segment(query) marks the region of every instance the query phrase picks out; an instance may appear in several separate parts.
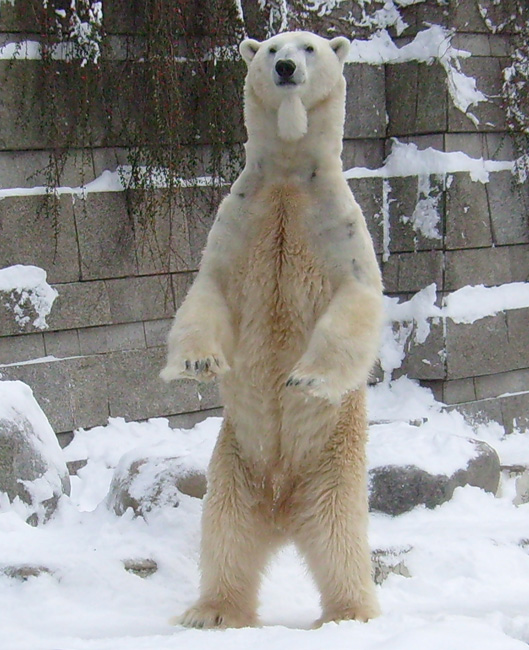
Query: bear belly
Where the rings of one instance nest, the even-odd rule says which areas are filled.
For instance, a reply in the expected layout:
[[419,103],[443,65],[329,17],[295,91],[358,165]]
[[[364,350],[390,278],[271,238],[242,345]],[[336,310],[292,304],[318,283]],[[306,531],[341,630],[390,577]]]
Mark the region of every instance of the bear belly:
[[228,416],[233,421],[242,452],[254,464],[264,464],[279,471],[278,465],[292,466],[296,447],[310,445],[311,425],[298,426],[301,412],[304,420],[314,410],[315,435],[321,431],[322,401],[288,388],[285,384],[294,366],[305,351],[316,322],[328,304],[331,296],[331,289],[322,264],[313,251],[308,223],[308,195],[300,186],[284,185],[272,188],[258,200],[255,226],[245,262],[231,293],[230,307],[235,317],[235,348],[230,371],[223,380],[223,396]]

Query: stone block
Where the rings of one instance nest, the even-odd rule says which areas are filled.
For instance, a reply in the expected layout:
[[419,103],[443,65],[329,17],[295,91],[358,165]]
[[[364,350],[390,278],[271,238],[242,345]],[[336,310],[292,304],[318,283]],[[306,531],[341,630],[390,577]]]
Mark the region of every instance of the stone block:
[[421,251],[413,253],[393,253],[382,266],[384,286],[387,293],[407,293],[416,292],[433,283],[438,287],[442,286],[443,270],[443,251]]
[[172,317],[167,319],[164,319],[152,321],[143,322],[146,344],[147,347],[152,347],[165,346],[167,341],[168,335],[173,322]]
[[350,187],[356,199],[362,210],[377,254],[381,254],[383,251],[382,200],[383,194],[381,178],[362,178],[358,179],[352,179],[348,181]]
[[529,181],[522,184],[517,183],[510,171],[492,173],[486,187],[490,210],[495,245],[519,244],[529,243]]
[[505,133],[492,133],[469,132],[465,133],[446,133],[444,136],[444,150],[447,152],[463,152],[472,158],[497,161],[512,161],[516,155],[513,145],[512,137]]
[[69,363],[69,388],[70,406],[73,417],[74,428],[86,428],[107,423],[109,415],[109,392],[110,388],[103,359],[99,357],[81,357],[73,360]]
[[188,270],[196,270],[198,269],[207,240],[208,235],[216,215],[221,199],[225,192],[215,188],[194,188],[193,193],[189,195],[189,201],[187,205],[183,206],[188,228],[191,258],[191,264]]
[[460,413],[471,426],[476,426],[493,421],[503,426],[503,416],[500,401],[497,399],[489,399],[452,405],[447,407],[446,411],[456,411]]
[[446,201],[446,248],[451,249],[484,247],[492,245],[492,237],[488,198],[486,186],[480,182],[473,182],[468,173],[457,173],[450,176],[451,180],[448,185]]
[[44,340],[46,355],[60,358],[78,356],[81,354],[78,332],[75,328],[74,330],[68,330],[44,333]]
[[391,252],[441,249],[443,244],[445,189],[445,180],[443,176],[437,175],[426,176],[398,177],[389,179],[390,190],[389,197],[389,247]]
[[445,252],[445,283],[444,290],[453,291],[467,285],[474,285],[483,284],[487,286],[493,286],[513,282],[526,282],[529,277],[529,246],[525,245],[510,246],[450,251]]
[[132,277],[108,280],[105,281],[109,304],[111,319],[114,324],[123,323],[131,323],[146,320],[171,317],[175,310],[171,280],[169,275],[157,275],[153,276]]
[[[505,63],[495,57],[471,57],[460,61],[462,70],[464,74],[475,79],[477,89],[487,96],[487,101],[469,107],[468,112],[474,115],[479,121],[478,127],[479,131],[506,131],[505,113],[502,105],[501,94],[503,81],[502,72]],[[450,99],[448,105],[448,131],[453,132],[472,132],[476,131],[476,124],[457,108]]]
[[445,80],[446,75],[441,65],[437,63],[429,65],[425,63],[409,62],[387,66],[386,83],[386,92],[387,110],[389,119],[388,128],[388,134],[394,136],[437,132],[442,133],[447,130],[447,89]]
[[45,351],[43,333],[36,333],[17,336],[0,336],[0,374],[2,373],[1,366],[4,364],[10,364],[44,357],[46,353]]
[[[383,166],[384,162],[384,140],[380,139],[364,139],[362,140],[356,139],[354,140],[344,140],[342,155],[343,169],[348,170],[352,168],[359,167],[371,169],[377,169]],[[369,179],[360,179],[364,181]]]
[[54,302],[52,310],[47,319],[50,331],[80,328],[108,324],[112,322],[109,298],[105,281],[93,281],[91,282],[79,282],[56,285],[59,295]]
[[524,392],[513,395],[503,396],[499,399],[501,408],[503,423],[506,433],[512,433],[516,431],[526,431],[529,427],[529,392]]
[[471,324],[457,324],[447,318],[446,326],[447,372],[448,379],[456,379],[507,371],[521,367],[527,364],[527,360],[519,355],[519,351],[513,343],[509,334],[506,312],[478,320]]
[[110,416],[115,417],[123,417],[129,420],[137,420],[199,410],[201,406],[196,382],[185,380],[165,384],[159,377],[159,372],[164,367],[166,350],[163,346],[159,348],[150,348],[144,351],[133,351],[117,352],[105,355],[104,360],[109,392]]
[[70,399],[70,392],[69,361],[50,361],[39,363],[29,363],[2,368],[2,378],[10,380],[19,380],[30,386],[39,404],[46,415],[55,433],[66,431],[72,431],[75,427]]
[[458,379],[444,382],[443,387],[443,395],[442,400],[447,404],[459,404],[467,402],[472,402],[476,400],[476,391],[474,383],[474,378],[467,378],[463,379]]
[[430,321],[430,332],[424,342],[419,342],[415,340],[414,334],[411,335],[406,348],[406,355],[400,367],[396,373],[396,377],[405,374],[413,379],[428,380],[443,379],[446,375],[444,328],[442,323],[438,321]]
[[[183,302],[188,292],[192,285],[197,274],[193,272],[184,273],[172,274],[171,278],[172,282],[173,292],[175,298],[176,305],[175,312]],[[174,312],[170,315],[173,316]]]
[[[446,26],[450,25],[449,7],[447,4],[438,2],[438,0],[427,0],[417,4],[399,6],[399,11],[404,21],[410,26],[405,30],[406,35],[413,34],[423,30],[425,26],[430,24]],[[401,42],[406,40],[405,38],[395,39],[401,48]]]
[[[55,70],[51,69],[45,75],[42,61],[35,60],[0,60],[0,149],[7,150],[45,149],[55,147],[68,147],[82,146],[89,136],[92,140],[92,144],[102,144],[109,126],[108,114],[104,111],[103,102],[91,102],[87,130],[78,128],[81,112],[81,103],[72,101],[71,84],[84,84],[83,77],[100,73],[89,68],[71,67],[67,61],[54,61]],[[54,95],[53,110],[45,105],[47,85],[55,71],[54,82],[57,86]],[[106,79],[115,77],[115,65],[107,64]],[[51,119],[56,128],[49,128]]]
[[46,414],[53,428],[57,434],[70,431],[79,427],[88,427],[105,424],[109,416],[107,382],[102,361],[99,357],[79,357],[62,360],[15,365],[2,369],[2,375],[7,379],[19,379],[31,387],[37,400]]
[[137,7],[126,0],[113,0],[105,3],[104,18],[104,28],[106,33],[113,34],[135,34],[144,29],[145,23],[144,11],[138,11]]
[[346,118],[344,132],[345,139],[364,138],[377,138],[384,137],[386,133],[385,78],[384,67],[360,63],[345,64],[344,73],[347,82],[346,101]]
[[457,0],[459,2],[449,3],[449,18],[450,24],[458,32],[483,33],[488,34],[489,30],[486,25],[480,13],[478,4],[473,0]]
[[177,192],[166,190],[158,190],[154,196],[149,195],[148,201],[155,201],[154,215],[150,210],[142,209],[138,192],[130,192],[133,208],[135,246],[139,273],[144,274],[175,272],[188,270],[192,265],[190,244],[187,221],[180,204],[183,191],[189,195],[194,191],[186,189]]
[[38,266],[46,270],[48,283],[77,281],[80,276],[79,260],[71,196],[60,197],[58,220],[46,215],[43,197],[33,196],[31,197],[13,197],[0,200],[0,268],[16,264],[24,264]]
[[0,20],[0,32],[24,32],[34,34],[40,34],[42,30],[42,26],[39,21],[38,17],[42,11],[42,3],[38,0],[14,0],[13,2],[7,1],[1,3]]
[[529,307],[527,308],[509,310],[505,312],[507,326],[509,338],[509,345],[512,352],[513,362],[512,369],[521,369],[527,367],[529,358]]
[[[46,172],[53,161],[51,151],[0,151],[0,189],[42,187],[50,183]],[[60,186],[73,188],[81,186],[94,179],[94,169],[92,152],[78,150],[74,149],[65,154],[61,161]],[[64,199],[70,199],[66,195]]]
[[146,345],[143,325],[140,321],[139,323],[127,323],[79,329],[78,334],[81,354],[85,355],[100,354],[123,350],[145,349]]
[[127,211],[125,196],[123,192],[88,193],[86,200],[77,200],[74,205],[75,222],[78,234],[82,280],[88,280],[121,277],[137,273],[137,266],[135,254],[133,222]]
[[451,40],[452,46],[457,49],[461,49],[469,53],[473,56],[509,56],[509,37],[501,34],[479,33],[455,33]]
[[496,397],[508,393],[520,393],[529,390],[529,368],[524,368],[520,369],[491,375],[478,376],[474,378],[475,392],[475,399],[479,400]]
[[223,409],[219,407],[211,409],[179,414],[174,415],[167,418],[171,427],[174,428],[190,429],[198,423],[203,421],[209,417],[222,417],[223,413]]

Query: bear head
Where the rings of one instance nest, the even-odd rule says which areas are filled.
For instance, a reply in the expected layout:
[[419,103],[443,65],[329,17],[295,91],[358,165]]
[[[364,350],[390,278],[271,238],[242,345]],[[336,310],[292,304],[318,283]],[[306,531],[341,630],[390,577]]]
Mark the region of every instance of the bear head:
[[247,92],[252,92],[260,103],[267,108],[278,111],[278,126],[280,138],[287,140],[297,140],[305,134],[307,129],[307,116],[306,112],[327,98],[339,87],[341,97],[344,93],[343,65],[349,51],[350,43],[345,37],[337,37],[329,40],[309,32],[301,31],[281,33],[262,42],[246,38],[240,45],[240,54],[248,66],[247,85]]

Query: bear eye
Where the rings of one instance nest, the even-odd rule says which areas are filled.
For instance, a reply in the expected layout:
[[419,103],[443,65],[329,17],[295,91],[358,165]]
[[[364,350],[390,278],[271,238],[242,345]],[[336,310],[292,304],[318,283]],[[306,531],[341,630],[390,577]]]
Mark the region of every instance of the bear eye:
[[277,52],[277,48],[273,46],[269,48],[269,53],[271,54],[275,54]]
[[305,51],[309,53],[315,52],[314,51],[314,47],[312,45],[309,45],[305,46]]

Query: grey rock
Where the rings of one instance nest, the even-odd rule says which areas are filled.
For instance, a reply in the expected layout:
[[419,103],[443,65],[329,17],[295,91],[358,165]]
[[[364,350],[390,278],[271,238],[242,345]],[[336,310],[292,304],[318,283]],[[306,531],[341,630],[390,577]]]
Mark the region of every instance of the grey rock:
[[46,522],[56,509],[61,495],[70,493],[70,483],[66,464],[59,461],[60,447],[48,423],[49,430],[36,431],[31,421],[22,413],[14,411],[16,415],[12,418],[4,417],[0,419],[0,491],[6,494],[11,502],[19,500],[25,505],[26,521],[32,525],[37,525]]
[[20,564],[22,565],[4,566],[0,566],[0,573],[10,578],[16,579],[24,582],[33,577],[38,577],[43,574],[48,575],[53,575],[53,571],[44,566],[40,565]]
[[387,466],[372,468],[369,473],[370,492],[369,497],[370,509],[395,516],[407,512],[419,504],[432,508],[449,500],[457,487],[468,485],[479,487],[489,492],[496,493],[500,477],[500,463],[496,452],[486,443],[479,441],[473,441],[477,454],[468,463],[466,467],[459,470],[450,476],[431,474],[416,466]]
[[158,564],[154,560],[147,558],[143,559],[132,559],[124,560],[123,564],[126,571],[134,574],[142,578],[146,578],[155,573],[158,569]]
[[179,457],[134,458],[131,453],[124,456],[116,468],[106,500],[107,506],[118,515],[122,515],[131,507],[136,516],[145,516],[152,511],[164,507],[178,507],[182,493],[197,498],[202,498],[206,491],[206,476],[196,469],[188,467],[183,459]]
[[411,577],[411,573],[405,563],[405,555],[411,550],[411,546],[403,549],[377,549],[371,553],[371,558],[373,569],[374,582],[378,585],[382,584],[391,574],[400,575],[404,577]]

